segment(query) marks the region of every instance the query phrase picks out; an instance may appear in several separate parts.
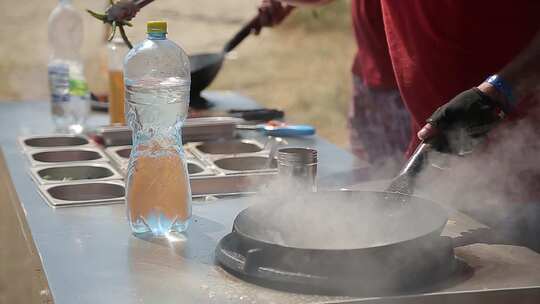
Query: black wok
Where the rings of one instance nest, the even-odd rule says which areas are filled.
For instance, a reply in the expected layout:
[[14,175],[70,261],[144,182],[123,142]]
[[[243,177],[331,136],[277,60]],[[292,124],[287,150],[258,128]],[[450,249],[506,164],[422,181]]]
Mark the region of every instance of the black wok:
[[218,53],[208,53],[194,54],[189,56],[191,69],[191,101],[190,106],[197,108],[207,108],[209,105],[207,101],[201,98],[200,94],[214,79],[221,68],[225,55],[236,47],[241,42],[255,29],[260,27],[259,22],[259,16],[257,15],[241,28],[225,45],[222,51]]
[[228,270],[243,278],[273,288],[313,293],[359,295],[377,295],[416,289],[445,279],[457,269],[450,239],[439,236],[447,221],[446,211],[434,202],[403,194],[382,192],[354,191],[329,191],[327,192],[307,193],[289,200],[273,196],[274,202],[256,204],[242,211],[234,221],[233,232],[223,238],[216,249],[216,260]]
[[306,193],[289,201],[261,204],[247,208],[238,215],[234,223],[234,231],[242,236],[267,244],[303,250],[352,250],[382,247],[439,236],[447,220],[446,211],[436,203],[426,200],[401,194],[391,194],[383,192],[351,191],[331,191],[327,192]]

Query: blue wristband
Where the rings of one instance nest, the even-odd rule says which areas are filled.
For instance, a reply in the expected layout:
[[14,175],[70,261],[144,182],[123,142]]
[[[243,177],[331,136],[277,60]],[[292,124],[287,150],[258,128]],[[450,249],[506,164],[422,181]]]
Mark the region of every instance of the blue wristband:
[[512,109],[515,106],[516,100],[512,92],[511,88],[501,77],[496,74],[495,75],[489,76],[485,81],[493,86],[501,93],[505,96],[508,102],[508,106]]

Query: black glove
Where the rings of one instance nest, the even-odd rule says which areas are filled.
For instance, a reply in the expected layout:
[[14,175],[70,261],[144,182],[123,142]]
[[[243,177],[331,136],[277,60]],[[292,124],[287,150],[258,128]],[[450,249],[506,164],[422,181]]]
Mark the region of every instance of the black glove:
[[468,138],[475,138],[482,137],[494,127],[504,116],[503,106],[476,88],[472,88],[459,94],[447,103],[436,110],[427,121],[439,131],[439,133],[434,140],[437,144],[437,149],[444,152],[455,152],[459,145],[463,145],[463,135]]

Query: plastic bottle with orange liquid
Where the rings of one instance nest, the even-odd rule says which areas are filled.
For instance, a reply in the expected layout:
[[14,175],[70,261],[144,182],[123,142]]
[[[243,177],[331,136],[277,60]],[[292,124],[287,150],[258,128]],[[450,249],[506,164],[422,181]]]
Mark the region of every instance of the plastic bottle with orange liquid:
[[108,43],[108,57],[109,91],[109,106],[110,124],[125,124],[125,114],[124,107],[125,99],[123,67],[123,60],[129,49],[120,37],[115,37],[112,41]]
[[181,136],[181,128],[188,114],[190,83],[190,70],[188,57],[181,47],[166,38],[166,22],[148,22],[147,26],[148,38],[136,46],[127,54],[124,62],[127,121],[133,132],[133,146],[128,167],[127,184],[127,210],[129,223],[134,234],[150,234],[156,236],[166,236],[186,230],[191,216],[191,194]]

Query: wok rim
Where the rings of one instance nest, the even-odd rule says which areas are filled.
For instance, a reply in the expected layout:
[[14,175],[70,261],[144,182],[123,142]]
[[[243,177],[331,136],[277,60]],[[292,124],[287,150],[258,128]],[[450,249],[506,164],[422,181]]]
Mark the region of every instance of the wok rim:
[[431,200],[421,198],[417,196],[383,191],[366,191],[362,190],[358,191],[354,190],[332,190],[330,191],[321,191],[325,193],[367,193],[384,195],[383,194],[399,195],[410,198],[418,201],[422,201],[429,204],[435,208],[433,209],[439,209],[437,214],[441,217],[441,223],[436,226],[437,227],[428,232],[417,236],[413,238],[406,239],[401,241],[381,244],[371,246],[348,248],[308,248],[293,246],[287,246],[268,242],[264,240],[260,240],[248,235],[237,228],[238,224],[238,220],[242,214],[246,213],[251,206],[248,207],[240,212],[234,219],[232,232],[252,242],[270,247],[278,247],[287,250],[315,251],[320,252],[337,252],[361,250],[363,251],[368,250],[376,250],[389,247],[400,246],[407,243],[414,242],[433,237],[432,235],[436,233],[438,237],[448,222],[448,214],[444,208],[439,204]]

